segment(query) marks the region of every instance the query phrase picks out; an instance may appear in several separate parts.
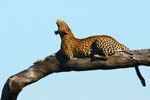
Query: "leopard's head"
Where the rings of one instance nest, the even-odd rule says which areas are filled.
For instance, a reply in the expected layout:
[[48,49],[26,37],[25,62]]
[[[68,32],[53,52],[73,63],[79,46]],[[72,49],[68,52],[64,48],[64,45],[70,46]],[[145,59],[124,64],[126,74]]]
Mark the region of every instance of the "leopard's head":
[[56,23],[58,27],[58,29],[59,30],[55,31],[56,36],[58,34],[62,35],[66,35],[71,32],[70,28],[68,26],[65,22],[60,20],[59,18]]

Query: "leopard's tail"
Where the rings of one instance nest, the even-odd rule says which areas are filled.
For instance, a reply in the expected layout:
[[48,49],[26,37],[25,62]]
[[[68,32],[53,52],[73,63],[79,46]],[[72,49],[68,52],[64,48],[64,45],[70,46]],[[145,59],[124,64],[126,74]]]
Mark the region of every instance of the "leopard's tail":
[[141,74],[138,66],[135,67],[136,73],[141,82],[144,87],[146,86],[146,84],[145,80]]
[[[140,71],[138,66],[135,66],[135,70],[137,75],[141,82],[144,87],[146,86],[146,84],[145,80],[142,75]],[[120,43],[121,50],[126,51],[130,51],[128,50],[130,49],[125,46],[121,44]]]

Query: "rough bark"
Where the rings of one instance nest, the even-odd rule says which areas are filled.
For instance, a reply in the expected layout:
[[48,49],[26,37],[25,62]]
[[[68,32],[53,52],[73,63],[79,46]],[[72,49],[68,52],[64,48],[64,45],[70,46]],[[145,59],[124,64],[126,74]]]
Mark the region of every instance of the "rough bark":
[[150,49],[145,49],[141,50],[133,50],[126,52],[119,52],[113,55],[106,61],[99,60],[91,61],[91,59],[89,58],[74,58],[69,60],[63,59],[59,53],[56,54],[56,56],[49,56],[42,60],[35,62],[32,66],[25,70],[8,78],[8,79],[5,84],[2,91],[1,100],[17,100],[17,97],[18,95],[24,87],[35,82],[36,82],[42,78],[50,74],[60,72],[78,71],[97,70],[108,70],[122,68],[126,68],[133,67],[141,65],[150,66]]

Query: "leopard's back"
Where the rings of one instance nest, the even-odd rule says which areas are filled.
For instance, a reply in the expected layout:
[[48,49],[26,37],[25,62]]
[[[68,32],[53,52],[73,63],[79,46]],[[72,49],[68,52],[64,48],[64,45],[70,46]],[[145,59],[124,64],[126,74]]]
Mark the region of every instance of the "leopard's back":
[[73,49],[73,53],[74,57],[85,57],[90,56],[91,52],[92,54],[92,48],[91,47],[92,43],[100,36],[91,36],[93,37],[89,37],[84,39],[76,39],[77,43],[75,45]]
[[105,35],[101,36],[97,39],[96,40],[93,44],[93,48],[94,52],[100,55],[105,56],[109,56],[116,53],[117,52],[122,50],[123,51],[128,51],[129,49],[125,46],[122,44],[121,44],[113,38],[109,36]]
[[126,46],[123,45],[118,42],[113,38],[109,36],[105,35],[100,35],[98,36],[94,36],[83,39],[79,39],[75,40],[78,41],[74,43],[76,43],[74,46],[73,51],[72,49],[73,53],[73,57],[83,57],[90,56],[92,54],[98,54],[102,56],[107,56],[105,55],[109,56],[115,53],[120,50],[126,51],[129,50]]

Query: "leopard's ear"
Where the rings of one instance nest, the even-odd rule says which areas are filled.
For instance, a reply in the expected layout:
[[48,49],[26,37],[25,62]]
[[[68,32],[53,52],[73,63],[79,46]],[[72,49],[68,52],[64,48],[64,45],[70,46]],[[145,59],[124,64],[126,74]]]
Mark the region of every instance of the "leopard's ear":
[[67,29],[65,29],[65,34],[68,34],[69,32],[69,30]]

